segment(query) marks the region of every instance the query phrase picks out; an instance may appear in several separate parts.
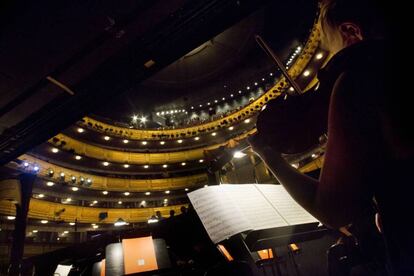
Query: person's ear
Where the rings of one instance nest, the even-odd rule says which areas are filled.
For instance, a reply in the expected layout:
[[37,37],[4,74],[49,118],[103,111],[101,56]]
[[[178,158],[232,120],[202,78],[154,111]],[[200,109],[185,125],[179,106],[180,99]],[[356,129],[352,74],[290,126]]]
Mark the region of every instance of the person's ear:
[[343,22],[345,23],[341,23],[339,27],[339,31],[341,35],[346,46],[349,46],[353,44],[362,40],[363,40],[363,37],[361,29],[357,24],[349,22]]

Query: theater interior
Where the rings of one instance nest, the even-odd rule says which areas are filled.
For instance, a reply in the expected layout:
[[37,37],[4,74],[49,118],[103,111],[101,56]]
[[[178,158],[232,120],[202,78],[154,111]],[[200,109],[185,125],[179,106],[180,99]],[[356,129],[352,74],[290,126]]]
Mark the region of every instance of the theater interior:
[[[295,105],[299,96],[303,102],[319,92],[317,72],[331,57],[319,47],[318,7],[316,1],[296,0],[191,0],[57,1],[45,0],[29,2],[9,0],[0,2],[0,275],[326,275],[326,252],[339,234],[320,225],[311,231],[305,229],[298,239],[264,237],[279,242],[255,249],[246,245],[248,232],[232,236],[217,244],[211,240],[187,193],[225,184],[279,184],[261,159],[250,150],[247,138],[255,134],[257,117],[270,105]],[[326,110],[320,107],[320,117],[303,116],[304,110],[298,109],[290,115],[282,114],[278,124],[282,137],[297,144],[287,146],[284,156],[297,170],[317,178],[324,159]],[[281,70],[257,43],[257,34],[266,42],[301,89],[302,96],[287,81]],[[146,261],[137,255],[146,250],[152,252],[152,260]],[[317,135],[310,134],[312,128],[318,129]],[[226,202],[220,208],[227,209]]]

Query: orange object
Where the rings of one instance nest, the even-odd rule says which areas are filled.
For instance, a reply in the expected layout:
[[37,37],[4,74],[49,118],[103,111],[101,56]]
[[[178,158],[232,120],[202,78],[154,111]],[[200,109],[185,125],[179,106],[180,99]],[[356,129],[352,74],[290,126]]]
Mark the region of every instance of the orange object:
[[292,252],[297,253],[298,253],[300,249],[299,246],[293,243],[289,245],[290,248]]
[[218,244],[217,247],[222,254],[223,254],[227,261],[233,261],[233,258],[227,250],[222,244]]
[[153,241],[151,236],[149,237],[138,238],[132,239],[126,239],[122,240],[123,251],[124,255],[124,271],[125,275],[142,272],[150,271],[158,269]]
[[101,262],[101,265],[100,276],[105,276],[105,260],[104,258]]
[[261,260],[268,259],[272,259],[273,257],[273,253],[272,249],[267,249],[258,251],[257,252]]

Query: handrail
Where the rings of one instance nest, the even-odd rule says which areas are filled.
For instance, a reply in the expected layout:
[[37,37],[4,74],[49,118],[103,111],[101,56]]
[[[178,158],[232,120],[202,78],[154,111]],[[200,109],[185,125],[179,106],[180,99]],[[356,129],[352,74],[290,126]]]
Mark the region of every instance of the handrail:
[[[213,150],[226,145],[232,140],[240,141],[255,133],[256,129],[255,128],[251,130],[225,142],[201,148],[179,151],[174,152],[152,153],[142,153],[118,151],[104,148],[83,142],[62,134],[58,134],[53,138],[49,140],[49,143],[67,150],[74,150],[77,154],[103,161],[113,162],[122,164],[126,163],[131,164],[141,164],[143,165],[148,164],[153,165],[158,164],[165,164],[178,163],[186,161],[202,159],[204,158],[204,152],[207,151]],[[64,146],[59,142],[64,141]]]
[[[121,218],[127,222],[145,222],[153,215],[155,215],[156,211],[160,211],[163,216],[168,217],[170,210],[174,210],[177,215],[181,213],[180,207],[184,206],[188,208],[188,204],[174,205],[173,206],[149,208],[100,208],[76,206],[49,202],[37,199],[31,199],[29,207],[28,217],[34,219],[56,221],[74,222],[76,220],[81,223],[91,223],[112,224],[119,218]],[[15,215],[15,205],[9,201],[0,200],[0,213],[6,215]],[[109,215],[103,220],[99,220],[99,214],[106,211]],[[55,214],[63,209],[66,209],[57,218]]]
[[[50,180],[59,182],[59,175],[62,171],[68,181],[71,176],[75,176],[78,181],[82,176],[85,180],[89,178],[92,180],[90,187],[85,186],[84,188],[98,190],[119,191],[142,192],[160,191],[180,189],[195,187],[195,186],[206,183],[208,178],[206,174],[200,174],[182,177],[176,177],[161,179],[135,179],[127,178],[105,177],[77,171],[52,164],[29,155],[23,155],[19,157],[19,159],[38,165],[39,169],[38,175]],[[49,177],[49,170],[54,170],[54,177]]]

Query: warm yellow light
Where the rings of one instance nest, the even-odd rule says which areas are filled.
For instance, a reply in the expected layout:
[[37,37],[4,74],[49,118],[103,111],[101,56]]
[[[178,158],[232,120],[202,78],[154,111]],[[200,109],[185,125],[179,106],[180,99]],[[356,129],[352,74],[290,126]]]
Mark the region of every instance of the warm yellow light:
[[109,166],[109,162],[106,162],[106,161],[102,163],[104,166]]
[[108,191],[103,191],[102,193],[105,195],[109,194],[108,193]]
[[52,148],[51,151],[54,153],[56,153],[60,151],[56,148]]
[[124,164],[124,166],[123,164],[124,168],[129,168],[131,166],[128,164]]
[[319,60],[323,58],[323,53],[319,53],[316,55],[316,59]]
[[80,155],[76,155],[75,158],[77,160],[81,160],[82,158]]
[[72,187],[72,191],[78,191],[80,189],[77,187]]
[[129,143],[129,140],[125,139],[123,141],[124,145],[125,144]]
[[79,128],[76,130],[80,133],[83,133],[84,131],[84,129],[83,128]]
[[104,140],[109,141],[110,139],[110,137],[108,136],[104,136]]
[[308,70],[307,70],[302,74],[306,77],[310,75],[310,71]]

